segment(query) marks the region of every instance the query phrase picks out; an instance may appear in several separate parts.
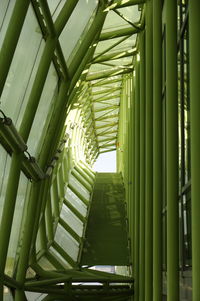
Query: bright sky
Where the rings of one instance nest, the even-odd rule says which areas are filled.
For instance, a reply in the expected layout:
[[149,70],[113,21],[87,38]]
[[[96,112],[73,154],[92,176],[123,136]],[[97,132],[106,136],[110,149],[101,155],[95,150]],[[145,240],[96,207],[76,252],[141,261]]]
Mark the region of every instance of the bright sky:
[[93,167],[94,171],[101,172],[116,172],[116,151],[111,151],[113,152],[109,152],[101,154],[100,154],[95,163]]

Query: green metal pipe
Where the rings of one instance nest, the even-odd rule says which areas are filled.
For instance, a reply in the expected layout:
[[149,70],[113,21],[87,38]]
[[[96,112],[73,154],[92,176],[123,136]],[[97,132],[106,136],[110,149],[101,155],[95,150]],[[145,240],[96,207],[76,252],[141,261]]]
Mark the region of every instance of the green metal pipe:
[[[37,223],[38,229],[38,233],[40,233],[40,242],[41,248],[42,250],[46,250],[47,248],[47,237],[46,228],[44,216],[41,220],[39,226]],[[34,243],[36,242],[36,238],[34,242]]]
[[179,300],[179,216],[178,179],[178,109],[177,66],[177,30],[175,30],[177,27],[177,3],[173,0],[168,0],[166,3],[166,153],[167,171],[166,175],[167,179],[167,296],[168,300]]
[[75,187],[69,184],[68,186],[72,191],[73,192],[77,195],[78,199],[79,197],[82,202],[83,200],[83,202],[87,207],[88,203],[88,200],[75,188],[73,188]]
[[15,297],[15,301],[27,301],[27,299],[25,293],[22,289],[16,289]]
[[105,55],[103,55],[95,59],[92,63],[95,64],[93,63],[98,63],[106,61],[115,60],[126,57],[133,56],[137,53],[137,51],[134,47],[134,49],[126,50],[128,51],[122,51],[124,52],[120,51],[115,52]]
[[56,36],[56,32],[54,26],[54,25],[51,14],[47,1],[48,0],[39,0],[39,5],[42,10],[42,11],[45,21],[47,27],[48,33],[52,38]]
[[26,271],[28,266],[29,256],[31,246],[31,242],[33,233],[35,220],[35,215],[32,213],[36,212],[36,209],[39,204],[38,203],[39,196],[41,187],[41,182],[37,183],[32,182],[32,186],[31,189],[29,202],[27,210],[26,218],[25,222],[24,233],[22,243],[22,245],[19,258],[18,267],[16,275],[16,279],[19,283],[23,284],[25,279]]
[[110,39],[118,38],[124,36],[130,36],[139,32],[141,30],[134,27],[128,27],[126,28],[120,29],[106,32],[101,34],[99,40],[100,41],[102,41]]
[[153,301],[160,301],[162,298],[162,225],[162,166],[162,100],[162,33],[162,0],[154,0],[153,3],[153,69]]
[[145,241],[145,173],[146,175],[145,168],[145,144],[146,146],[145,139],[145,99],[145,72],[146,74],[145,65],[145,46],[146,48],[145,41],[145,33],[144,31],[139,34],[140,61],[140,104],[139,102],[140,108],[140,223],[139,254],[140,252],[139,261],[139,295],[140,301],[144,301],[145,297],[145,248],[146,250]]
[[20,126],[19,132],[25,142],[27,141],[31,128],[39,102],[45,82],[47,75],[53,56],[57,41],[57,38],[53,38],[49,37],[46,42],[40,62],[36,75],[33,85],[25,112],[23,116],[24,116]]
[[190,65],[190,96],[191,118],[191,176],[192,180],[191,191],[192,195],[191,199],[192,205],[192,287],[193,301],[196,301],[200,300],[200,262],[199,258],[200,250],[200,242],[199,238],[200,220],[199,216],[200,208],[200,204],[199,200],[200,192],[200,187],[199,183],[200,175],[200,162],[199,158],[200,150],[200,141],[199,137],[200,121],[199,115],[200,111],[199,92],[199,71],[200,65],[199,48],[200,44],[198,36],[199,34],[200,16],[199,18],[200,5],[199,1],[190,0],[188,6],[189,4],[189,33]]
[[134,207],[135,214],[134,221],[135,219],[134,247],[134,267],[133,265],[135,282],[134,289],[134,301],[139,301],[139,255],[140,257],[139,250],[139,243],[140,215],[140,163],[139,165],[140,159],[140,122],[139,118],[140,114],[140,65],[138,61],[136,64],[136,72],[135,79],[136,83],[135,94],[135,145],[135,174],[134,178],[135,184],[135,209]]
[[45,213],[45,217],[47,232],[48,241],[53,241],[54,236],[53,231],[53,221],[52,212],[51,203],[50,194],[49,192],[47,201],[46,206]]
[[91,43],[93,42],[95,37],[100,31],[102,27],[106,17],[107,13],[103,11],[105,7],[103,6],[105,5],[101,4],[98,9],[97,13],[94,20],[89,29],[79,48],[74,56],[74,58],[71,63],[69,67],[69,73],[72,78],[76,71],[84,57],[89,47],[93,48],[97,47]]
[[152,301],[153,295],[153,284],[152,280],[153,274],[153,0],[147,0],[146,3],[146,141],[145,170],[145,301]]
[[95,56],[94,56],[93,60],[95,60],[104,54],[108,53],[109,51],[118,45],[122,43],[127,39],[128,39],[127,35],[126,37],[124,37],[118,41],[102,51],[102,52]]
[[14,213],[16,200],[20,174],[21,161],[22,153],[13,153],[12,156],[11,163],[7,185],[5,196],[3,209],[0,228],[0,273],[1,277],[0,284],[0,299],[3,300],[3,277],[6,264],[6,261],[9,243],[11,232]]
[[57,146],[56,144],[55,146],[55,130],[56,130],[63,111],[67,103],[67,98],[68,100],[67,92],[69,87],[63,80],[60,85],[59,90],[58,96],[56,100],[54,110],[50,121],[48,130],[45,139],[43,146],[41,149],[41,152],[39,156],[39,163],[42,168],[44,168],[47,163],[53,155],[52,149],[53,147],[51,146],[54,146],[54,150]]
[[90,184],[88,183],[87,182],[83,177],[82,179],[82,176],[78,174],[78,173],[73,170],[72,171],[72,175],[86,188],[90,193],[92,192],[92,188]]
[[58,218],[60,214],[59,201],[60,200],[59,197],[57,183],[57,179],[55,178],[54,182],[52,183],[53,201],[53,215],[57,218]]
[[12,151],[19,152],[23,152],[27,150],[27,146],[20,135],[19,134],[13,123],[11,119],[6,117],[7,118],[0,118],[0,134],[1,142],[3,138],[3,142],[4,141],[9,145],[12,150]]
[[132,80],[132,86],[131,105],[131,111],[130,113],[131,117],[130,121],[131,135],[130,139],[131,143],[130,157],[131,167],[131,179],[130,179],[132,190],[131,188],[130,205],[131,217],[130,221],[131,225],[131,249],[132,259],[132,263],[134,263],[134,243],[135,223],[135,217],[134,213],[135,203],[135,188],[136,190],[135,183],[135,147],[136,149],[135,140],[135,77],[133,73]]
[[81,177],[84,177],[86,181],[90,183],[91,186],[93,186],[93,180],[91,180],[91,178],[86,174],[88,173],[86,173],[77,165],[75,165],[74,169],[81,175],[83,176]]
[[133,67],[132,66],[128,67],[122,66],[123,67],[113,68],[112,69],[99,72],[98,73],[96,72],[92,74],[89,74],[86,79],[88,81],[96,80],[98,79],[111,77],[116,76],[123,74],[129,73],[133,71]]
[[28,0],[17,0],[14,7],[13,11],[3,43],[0,53],[0,68],[1,72],[0,83],[0,96],[1,96],[3,89],[9,70],[14,54],[18,41],[24,22],[29,5],[30,1]]
[[63,30],[73,11],[79,0],[67,0],[59,14],[54,24],[57,37],[59,37],[59,36]]

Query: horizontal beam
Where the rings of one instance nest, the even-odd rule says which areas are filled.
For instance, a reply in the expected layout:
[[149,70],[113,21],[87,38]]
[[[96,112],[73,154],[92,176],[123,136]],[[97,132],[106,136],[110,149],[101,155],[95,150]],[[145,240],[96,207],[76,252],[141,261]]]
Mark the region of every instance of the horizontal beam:
[[105,55],[103,55],[97,58],[92,61],[93,65],[95,63],[100,63],[105,61],[114,60],[126,57],[133,56],[137,54],[137,50],[134,48],[135,49],[131,49],[126,51],[119,51],[115,52]]
[[111,144],[107,144],[99,145],[99,147],[100,149],[109,147],[114,146],[116,146],[116,143],[109,143]]
[[[120,29],[106,32],[102,33],[99,38],[99,41],[102,41],[110,39],[118,38],[124,36],[130,36],[137,33],[141,31],[140,27],[139,29],[134,27],[128,27],[126,28]],[[136,24],[136,26],[139,26],[139,24]]]
[[102,143],[106,142],[110,141],[109,142],[116,139],[117,136],[113,136],[113,137],[103,139],[99,141],[98,142],[98,143]]
[[86,81],[96,80],[102,78],[106,78],[116,76],[123,74],[129,73],[133,71],[133,66],[128,67],[124,66],[123,67],[113,68],[110,70],[103,71],[101,72],[97,72],[89,74],[86,78]]
[[105,153],[113,151],[117,150],[115,149],[117,148],[113,148],[108,150],[102,151],[100,151],[99,154]]
[[102,96],[99,98],[93,100],[92,103],[103,103],[105,101],[113,99],[120,98],[120,94],[115,94],[117,95],[113,95],[109,96],[110,95],[106,96]]

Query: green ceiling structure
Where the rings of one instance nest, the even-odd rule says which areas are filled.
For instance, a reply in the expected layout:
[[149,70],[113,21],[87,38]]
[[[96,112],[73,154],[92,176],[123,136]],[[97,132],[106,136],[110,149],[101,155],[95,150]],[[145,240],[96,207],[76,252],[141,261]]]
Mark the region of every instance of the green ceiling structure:
[[[0,300],[11,301],[55,300],[86,301],[159,301],[200,300],[200,242],[199,238],[200,224],[200,159],[200,118],[199,83],[200,58],[199,54],[200,2],[196,0],[6,0],[0,0]],[[116,152],[116,173],[94,172],[94,163],[108,152]]]

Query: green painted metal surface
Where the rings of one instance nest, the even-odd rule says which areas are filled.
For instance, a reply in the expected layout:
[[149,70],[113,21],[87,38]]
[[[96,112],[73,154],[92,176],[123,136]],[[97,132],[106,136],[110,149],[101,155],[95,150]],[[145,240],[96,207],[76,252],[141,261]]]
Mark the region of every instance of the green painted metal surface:
[[93,195],[88,223],[81,261],[81,265],[129,265],[130,262],[127,235],[127,227],[124,195],[124,188],[121,175],[116,173],[97,173],[96,180],[94,188]]

